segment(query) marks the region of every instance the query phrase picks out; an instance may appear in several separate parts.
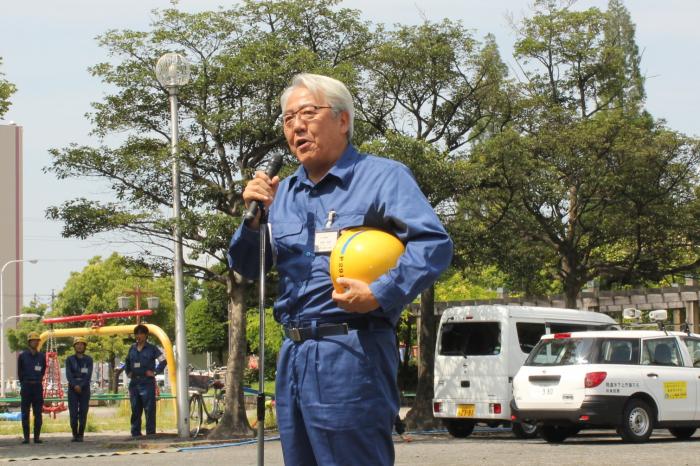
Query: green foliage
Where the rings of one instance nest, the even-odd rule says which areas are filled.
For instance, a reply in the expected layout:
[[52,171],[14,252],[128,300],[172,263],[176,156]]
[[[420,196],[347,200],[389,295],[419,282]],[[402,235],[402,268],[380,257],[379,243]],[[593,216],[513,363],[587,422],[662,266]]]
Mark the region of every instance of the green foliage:
[[[16,352],[21,351],[27,348],[27,335],[31,332],[37,332],[40,334],[48,328],[41,323],[41,319],[33,320],[26,320],[22,319],[17,324],[16,328],[10,328],[9,323],[5,325],[6,339],[10,351]],[[43,317],[49,306],[32,300],[28,306],[23,306],[21,313],[30,313],[39,315]]]
[[[4,79],[4,73],[0,72],[0,119],[7,113],[11,104],[10,98],[16,91],[16,86],[8,81]],[[2,60],[0,57],[0,65],[2,64]]]
[[[266,309],[265,316],[265,376],[267,380],[274,380],[276,369],[277,356],[278,356],[284,336],[282,326],[274,320],[272,309]],[[259,354],[259,334],[260,322],[259,311],[250,309],[247,313],[246,337],[250,354]],[[257,380],[257,370],[247,376]]]
[[[700,262],[696,190],[700,145],[698,141],[675,132],[640,111],[644,93],[638,73],[639,60],[633,38],[633,27],[620,4],[611,14],[592,8],[581,12],[557,7],[555,1],[538,1],[534,17],[524,19],[515,51],[529,80],[521,85],[517,114],[506,130],[477,145],[471,158],[476,189],[459,201],[460,220],[453,230],[464,244],[471,244],[471,262],[496,264],[527,292],[545,292],[548,280],[557,279],[567,297],[567,306],[574,306],[576,296],[586,281],[599,276],[607,285],[636,283],[649,279],[660,280],[665,274],[694,269]],[[624,41],[613,32],[625,29]]]
[[[160,326],[167,333],[174,335],[174,309],[171,278],[156,277],[148,267],[114,253],[106,259],[96,256],[79,272],[73,272],[55,300],[52,316],[80,315],[93,313],[112,312],[117,309],[117,298],[138,287],[144,291],[160,298],[160,306],[145,321]],[[130,343],[120,336],[95,336],[89,338],[87,351],[97,361],[105,361],[114,362],[114,358],[123,358],[127,353]],[[65,357],[66,350],[71,348],[71,341],[57,341],[61,349],[61,357]],[[115,319],[107,322],[108,326],[135,322],[133,319]],[[90,324],[70,324],[56,324],[56,327],[72,327]],[[145,298],[140,307],[146,308]],[[132,301],[133,310],[136,304]]]
[[455,270],[444,274],[435,287],[435,297],[436,301],[453,301],[470,300],[489,299],[496,298],[497,294],[494,288],[478,284],[479,281],[483,282],[485,280],[478,280],[474,281],[466,277],[463,271]]
[[226,322],[220,322],[221,314],[226,314],[226,308],[220,309],[212,309],[207,299],[201,299],[192,302],[187,306],[185,319],[188,349],[194,353],[216,352],[220,355],[227,346],[227,327]]

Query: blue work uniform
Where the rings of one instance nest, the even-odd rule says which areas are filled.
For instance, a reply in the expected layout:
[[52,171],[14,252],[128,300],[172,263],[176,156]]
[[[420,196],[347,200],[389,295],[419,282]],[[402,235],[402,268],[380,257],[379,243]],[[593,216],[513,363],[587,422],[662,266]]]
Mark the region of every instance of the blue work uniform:
[[46,371],[46,355],[42,352],[37,352],[33,353],[29,350],[22,351],[18,358],[18,379],[21,385],[20,393],[21,399],[21,413],[23,434],[25,440],[29,440],[30,430],[29,420],[30,412],[30,406],[33,411],[34,417],[34,440],[39,439],[42,425],[42,410],[44,401],[43,392],[43,378]]
[[[453,243],[407,167],[395,161],[359,153],[350,144],[331,170],[316,185],[309,179],[303,166],[280,183],[268,215],[272,239],[266,259],[266,269],[275,262],[279,275],[279,294],[274,306],[275,317],[286,329],[287,336],[280,349],[276,381],[276,407],[285,465],[388,465],[394,462],[392,427],[400,406],[396,381],[398,359],[395,329],[402,309],[422,291],[434,282],[451,261]],[[367,314],[350,313],[339,307],[331,298],[333,288],[329,272],[329,254],[315,253],[315,233],[326,227],[331,218],[331,228],[339,230],[357,226],[374,227],[393,233],[404,243],[405,251],[394,268],[369,285],[380,307]],[[257,278],[259,271],[259,233],[242,224],[233,235],[228,254],[231,267],[250,279]],[[320,328],[346,322],[350,331],[346,334],[318,337]],[[309,338],[296,338],[293,329],[301,329]]]
[[146,435],[152,435],[156,433],[156,384],[155,377],[146,375],[149,370],[156,374],[162,373],[166,365],[165,357],[159,348],[147,342],[139,352],[136,342],[130,348],[125,363],[125,371],[130,378],[129,391],[132,414],[131,415],[131,436],[141,436],[141,419],[144,412],[146,420]]
[[[66,376],[68,383],[68,403],[70,418],[70,424],[73,436],[76,439],[82,438],[84,434],[89,406],[90,394],[90,386],[93,370],[93,361],[91,357],[86,355],[79,357],[75,354],[70,356],[66,359],[65,368]],[[79,385],[80,393],[74,391]]]

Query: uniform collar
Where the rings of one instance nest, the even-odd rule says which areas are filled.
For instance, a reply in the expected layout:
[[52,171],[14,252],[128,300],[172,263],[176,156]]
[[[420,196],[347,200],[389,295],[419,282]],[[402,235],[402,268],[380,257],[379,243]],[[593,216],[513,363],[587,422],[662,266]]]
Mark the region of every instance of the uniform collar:
[[[360,155],[352,144],[348,144],[345,150],[337,162],[317,184],[324,183],[326,179],[333,178],[338,180],[340,186],[347,187],[351,181],[355,165]],[[314,187],[315,185],[308,177],[307,172],[301,164],[290,178],[289,184],[290,188],[297,183],[301,186],[305,185],[309,187]]]

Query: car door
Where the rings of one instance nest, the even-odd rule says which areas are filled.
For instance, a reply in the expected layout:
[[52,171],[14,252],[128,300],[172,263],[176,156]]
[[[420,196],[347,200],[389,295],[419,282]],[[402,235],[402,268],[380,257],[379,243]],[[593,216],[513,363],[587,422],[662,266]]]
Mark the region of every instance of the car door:
[[[700,338],[688,336],[690,337],[683,337],[683,340],[686,346],[690,358],[690,362],[693,366],[695,375],[696,399],[700,403]],[[700,420],[700,407],[696,402],[695,416],[695,420]]]
[[658,421],[692,420],[695,418],[695,406],[697,398],[697,386],[695,369],[684,364],[676,336],[642,339],[642,379],[648,391],[656,401],[658,408]]

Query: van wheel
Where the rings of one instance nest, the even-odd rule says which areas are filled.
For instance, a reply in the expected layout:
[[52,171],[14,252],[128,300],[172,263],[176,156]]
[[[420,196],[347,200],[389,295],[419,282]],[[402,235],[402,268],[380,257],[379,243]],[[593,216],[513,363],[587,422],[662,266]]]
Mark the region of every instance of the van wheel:
[[668,429],[671,434],[678,439],[688,439],[693,436],[697,428],[691,427],[686,428],[670,428]]
[[517,438],[524,439],[530,439],[538,437],[538,428],[536,424],[531,424],[522,422],[524,423],[512,423],[512,430],[514,434]]
[[571,435],[571,428],[563,426],[550,425],[547,425],[540,427],[539,432],[540,436],[548,443],[562,443],[568,437]]
[[621,436],[624,441],[634,443],[642,443],[647,441],[651,435],[653,430],[654,416],[653,411],[648,404],[640,399],[631,399],[626,405],[623,413],[622,424],[619,430]]
[[453,437],[458,438],[465,438],[469,436],[473,431],[475,426],[475,422],[471,421],[455,420],[444,420],[448,431]]

